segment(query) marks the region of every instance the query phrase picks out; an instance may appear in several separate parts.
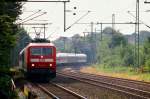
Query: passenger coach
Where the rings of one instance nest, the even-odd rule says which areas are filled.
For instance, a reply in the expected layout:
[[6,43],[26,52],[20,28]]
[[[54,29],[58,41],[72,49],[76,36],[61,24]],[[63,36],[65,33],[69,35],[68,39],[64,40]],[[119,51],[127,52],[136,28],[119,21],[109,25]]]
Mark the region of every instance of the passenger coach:
[[85,64],[87,61],[87,55],[82,53],[83,54],[79,53],[81,54],[77,53],[57,53],[56,58],[57,56],[56,60],[57,58],[57,62],[58,66],[60,64]]

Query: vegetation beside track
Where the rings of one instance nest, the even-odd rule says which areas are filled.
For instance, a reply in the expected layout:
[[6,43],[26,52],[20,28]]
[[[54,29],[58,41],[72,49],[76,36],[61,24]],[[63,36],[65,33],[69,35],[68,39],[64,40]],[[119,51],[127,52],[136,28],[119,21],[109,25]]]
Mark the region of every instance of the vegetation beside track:
[[21,45],[20,39],[24,38],[25,35],[22,35],[23,33],[25,34],[25,31],[19,27],[16,23],[16,19],[17,21],[19,18],[19,16],[22,12],[22,5],[24,5],[20,2],[16,2],[19,0],[13,0],[8,1],[4,0],[1,0],[0,5],[1,6],[0,13],[0,98],[5,99],[12,99],[17,98],[17,91],[12,88],[12,79],[14,76],[12,75],[16,74],[16,70],[12,69],[10,69],[16,62],[17,64],[17,58],[19,51],[22,47],[20,47]]
[[93,66],[89,67],[85,67],[81,69],[81,72],[96,74],[110,76],[122,78],[137,80],[143,81],[150,82],[150,73],[148,72],[141,72],[141,71],[140,69],[136,69],[132,67],[118,66],[113,67],[109,66],[91,65]]
[[2,66],[0,70],[0,97],[6,99],[4,98],[8,99],[6,98],[11,99],[17,99],[18,97],[18,93],[16,89],[14,89],[14,87],[12,83],[13,74],[15,74],[9,69],[11,68]]

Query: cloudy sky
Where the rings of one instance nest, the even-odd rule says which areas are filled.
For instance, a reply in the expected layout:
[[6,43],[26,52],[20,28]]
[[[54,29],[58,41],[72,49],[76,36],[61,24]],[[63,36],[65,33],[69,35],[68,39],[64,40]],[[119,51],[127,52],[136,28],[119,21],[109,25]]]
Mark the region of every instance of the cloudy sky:
[[[79,23],[88,23],[95,22],[93,23],[102,22],[112,22],[112,14],[115,14],[115,22],[134,22],[135,18],[131,16],[131,15],[126,12],[131,11],[131,13],[135,15],[136,4],[136,0],[70,0],[70,1],[67,5],[66,9],[71,11],[70,12],[66,12],[67,17],[66,20],[67,22],[66,27],[68,27],[73,23],[78,20],[81,16],[85,15],[88,11],[92,11],[78,22]],[[33,22],[39,23],[43,22],[50,23],[52,23],[47,26],[46,33],[46,37],[49,37],[49,39],[53,40],[61,36],[68,36],[68,37],[78,33],[78,34],[83,35],[83,32],[90,32],[90,25],[77,24],[73,25],[70,29],[65,32],[63,30],[63,7],[63,3],[33,3],[29,2],[24,5],[23,10],[23,14],[19,17],[23,19],[41,9],[41,13],[39,13],[33,16],[35,16],[40,14],[43,12],[47,12],[48,13],[44,15],[37,18],[32,21],[28,21],[28,23],[35,23]],[[142,20],[146,24],[150,25],[150,11],[148,12],[144,12],[150,9],[150,4],[144,4],[144,0],[140,0],[140,20]],[[115,29],[118,30],[124,34],[130,34],[134,32],[134,25],[115,25]],[[33,26],[25,26],[25,29],[29,32],[34,32]],[[145,25],[140,25],[140,30],[147,30],[149,31],[150,29],[144,26]],[[94,29],[100,30],[100,25],[94,25]],[[30,33],[30,35],[33,39],[35,37],[34,33]],[[103,28],[113,25],[109,24],[111,25],[104,25]],[[78,9],[74,9],[75,6]],[[77,13],[74,16],[73,13]],[[48,20],[49,21],[44,21],[44,20]],[[37,31],[41,31],[39,30],[37,29]]]

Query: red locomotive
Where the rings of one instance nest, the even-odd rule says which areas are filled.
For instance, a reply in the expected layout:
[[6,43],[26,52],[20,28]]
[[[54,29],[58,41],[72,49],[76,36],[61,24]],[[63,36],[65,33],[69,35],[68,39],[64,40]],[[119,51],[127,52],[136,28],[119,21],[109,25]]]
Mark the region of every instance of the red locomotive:
[[30,43],[20,52],[19,59],[19,67],[20,65],[22,69],[23,67],[23,72],[24,70],[27,75],[27,77],[34,75],[44,75],[43,79],[45,77],[49,77],[54,78],[56,75],[56,47],[51,43],[47,43],[43,42],[45,43]]

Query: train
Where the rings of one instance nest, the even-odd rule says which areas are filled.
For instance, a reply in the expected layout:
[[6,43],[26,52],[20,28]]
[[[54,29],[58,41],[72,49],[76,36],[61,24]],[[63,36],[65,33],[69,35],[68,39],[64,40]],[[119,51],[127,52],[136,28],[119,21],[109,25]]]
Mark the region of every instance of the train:
[[45,41],[39,41],[41,42],[35,40],[28,44],[19,54],[19,65],[20,69],[24,72],[25,76],[28,77],[28,78],[38,76],[36,77],[51,78],[55,78],[56,76],[56,66],[58,65],[79,64],[86,63],[87,61],[87,56],[86,54],[76,53],[58,53],[57,54],[55,45],[49,42]]
[[40,41],[40,43],[34,42],[30,43],[19,53],[19,67],[22,68],[22,69],[25,73],[27,77],[33,76],[35,75],[39,75],[37,76],[41,75],[45,78],[55,78],[56,76],[56,46],[55,48],[54,44],[46,42],[41,43]]
[[83,64],[87,62],[87,55],[82,53],[57,53],[56,56],[56,64],[59,65],[67,65],[70,64],[68,65],[73,64]]

